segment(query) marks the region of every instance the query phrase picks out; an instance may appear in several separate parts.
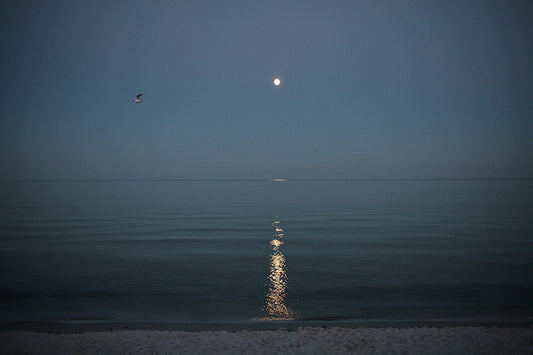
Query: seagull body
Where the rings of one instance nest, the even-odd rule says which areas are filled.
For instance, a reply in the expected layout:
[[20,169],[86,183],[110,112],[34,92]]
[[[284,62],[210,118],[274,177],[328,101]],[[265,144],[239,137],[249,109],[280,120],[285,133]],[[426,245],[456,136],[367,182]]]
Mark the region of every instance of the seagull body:
[[137,98],[132,101],[135,103],[141,103],[142,101],[141,102],[140,97],[144,94],[140,93],[142,94],[139,94],[135,97]]

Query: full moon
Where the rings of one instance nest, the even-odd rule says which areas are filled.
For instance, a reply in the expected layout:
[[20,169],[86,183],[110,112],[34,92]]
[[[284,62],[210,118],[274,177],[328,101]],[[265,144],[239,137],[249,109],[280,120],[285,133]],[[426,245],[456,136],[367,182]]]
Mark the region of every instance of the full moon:
[[281,82],[280,79],[276,78],[275,78],[273,82],[274,85],[279,86]]

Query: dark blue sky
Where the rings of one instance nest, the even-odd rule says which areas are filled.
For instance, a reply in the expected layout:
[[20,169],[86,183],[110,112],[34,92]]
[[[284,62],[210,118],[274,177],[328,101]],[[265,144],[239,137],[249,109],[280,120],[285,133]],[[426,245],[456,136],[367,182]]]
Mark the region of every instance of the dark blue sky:
[[[533,177],[533,3],[529,1],[140,1],[100,1],[8,1],[3,4],[1,19],[1,87],[0,178],[56,179],[185,178],[413,178],[448,177]],[[131,102],[138,92],[144,92],[142,104]],[[271,84],[276,76],[283,81],[278,88]]]

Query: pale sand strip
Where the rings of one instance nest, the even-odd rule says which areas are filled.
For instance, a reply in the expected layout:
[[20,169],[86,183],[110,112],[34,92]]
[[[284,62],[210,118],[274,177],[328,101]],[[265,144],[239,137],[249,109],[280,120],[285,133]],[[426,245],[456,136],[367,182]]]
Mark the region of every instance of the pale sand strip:
[[533,354],[533,327],[460,327],[383,328],[298,328],[294,330],[243,330],[235,332],[226,331],[124,330],[58,334],[18,331],[8,331],[0,332],[0,353],[7,354],[125,354],[129,353],[148,354],[344,354],[348,353],[367,354],[387,354],[396,353],[419,354]]

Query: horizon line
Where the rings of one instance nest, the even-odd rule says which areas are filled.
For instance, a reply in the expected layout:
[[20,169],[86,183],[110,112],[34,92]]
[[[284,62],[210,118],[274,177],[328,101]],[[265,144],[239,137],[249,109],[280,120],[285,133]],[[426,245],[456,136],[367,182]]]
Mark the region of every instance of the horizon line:
[[0,179],[0,182],[196,182],[232,182],[246,181],[269,182],[288,182],[293,181],[308,182],[319,181],[328,182],[351,182],[365,182],[380,181],[384,182],[389,181],[464,181],[526,181],[533,180],[533,177],[443,177],[421,178],[297,178],[274,177],[270,178],[59,178],[37,179],[28,178],[14,179]]

